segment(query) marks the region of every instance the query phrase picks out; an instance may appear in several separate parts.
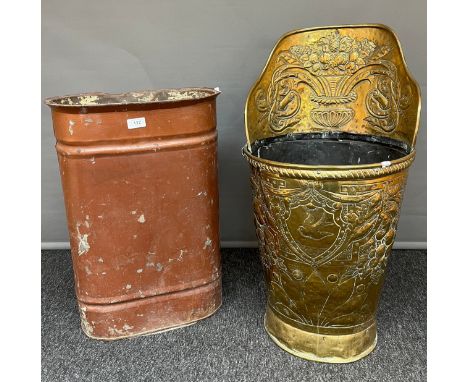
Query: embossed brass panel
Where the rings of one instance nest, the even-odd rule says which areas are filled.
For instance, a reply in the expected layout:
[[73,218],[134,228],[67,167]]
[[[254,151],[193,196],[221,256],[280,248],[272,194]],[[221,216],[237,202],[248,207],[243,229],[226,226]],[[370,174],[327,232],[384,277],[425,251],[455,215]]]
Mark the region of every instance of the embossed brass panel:
[[[419,88],[407,71],[398,40],[389,28],[379,25],[364,25],[308,29],[292,32],[281,38],[274,49],[259,79],[250,92],[246,105],[246,126],[247,144],[242,152],[251,165],[255,220],[262,262],[265,272],[268,297],[265,328],[276,344],[293,354],[308,359],[326,362],[351,362],[369,354],[376,345],[377,335],[375,317],[387,262],[396,233],[400,207],[408,169],[414,158],[420,106]],[[338,165],[326,163],[311,165],[302,162],[288,163],[264,158],[260,151],[269,149],[272,141],[309,139],[308,134],[314,138],[341,143],[349,138],[350,153],[354,143],[363,140],[378,145],[395,145],[402,148],[400,157],[389,160],[385,156],[373,163],[360,164],[361,156]]]
[[247,100],[245,118],[247,141],[249,145],[255,140],[291,132],[321,131],[331,129],[366,134],[389,135],[414,146],[417,133],[420,103],[419,89],[408,73],[397,37],[387,27],[379,25],[364,25],[307,29],[291,32],[282,37],[273,50],[260,78],[252,89]]

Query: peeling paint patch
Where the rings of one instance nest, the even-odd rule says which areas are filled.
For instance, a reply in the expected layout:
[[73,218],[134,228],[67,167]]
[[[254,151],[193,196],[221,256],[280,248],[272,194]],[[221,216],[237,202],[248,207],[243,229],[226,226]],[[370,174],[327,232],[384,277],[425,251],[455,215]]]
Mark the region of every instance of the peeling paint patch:
[[80,307],[80,314],[82,326],[86,333],[88,334],[92,334],[94,330],[93,326],[88,322],[86,315],[86,307]]
[[142,270],[141,268],[136,271],[138,273],[142,273],[143,272],[143,268]]
[[144,214],[141,214],[139,218],[138,217],[138,222],[141,223],[145,223],[145,218]]
[[154,252],[148,252],[147,256],[146,267],[153,267],[155,266],[154,259],[156,255],[156,253]]
[[90,246],[88,242],[88,234],[85,234],[81,235],[81,234],[78,227],[77,226],[78,236],[78,255],[80,256],[87,253],[90,250]]
[[177,259],[178,261],[182,261],[182,259],[185,252],[186,254],[187,250],[180,250],[180,251],[179,255]]
[[92,273],[88,266],[85,266],[85,271],[87,275],[91,275]]
[[212,246],[212,240],[209,238],[207,238],[204,245],[203,249],[205,249]]
[[122,336],[128,335],[128,331],[132,329],[133,329],[133,327],[125,323],[122,329],[118,329],[114,326],[115,327],[108,327],[108,331],[110,335],[115,336],[119,335]]
[[98,262],[103,263],[104,261],[102,257],[99,257],[98,260]]
[[156,267],[157,271],[159,272],[163,270],[163,268],[162,264],[158,263],[157,262]]
[[132,288],[132,285],[131,284],[127,284],[125,288],[128,290]]
[[186,250],[180,250],[179,254],[177,258],[171,258],[167,261],[170,263],[174,261],[182,261],[183,255],[188,251]]
[[207,196],[207,192],[205,191],[201,192],[200,192],[196,195],[199,196]]
[[134,210],[130,212],[132,213],[130,214],[134,215],[138,212],[135,210]]
[[[81,105],[97,105],[100,103],[96,102],[99,100],[99,97],[94,95],[86,95],[88,96],[83,96],[79,97],[78,103]],[[71,101],[71,99],[68,100]],[[71,104],[73,104],[72,102]]]

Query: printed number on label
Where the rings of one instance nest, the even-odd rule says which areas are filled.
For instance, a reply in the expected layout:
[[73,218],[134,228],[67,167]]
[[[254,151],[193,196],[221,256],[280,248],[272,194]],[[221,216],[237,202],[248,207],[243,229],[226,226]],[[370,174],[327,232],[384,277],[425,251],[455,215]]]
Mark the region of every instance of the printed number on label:
[[140,117],[142,118],[137,118],[127,119],[127,123],[128,129],[133,129],[142,128],[146,127],[146,122],[144,117]]

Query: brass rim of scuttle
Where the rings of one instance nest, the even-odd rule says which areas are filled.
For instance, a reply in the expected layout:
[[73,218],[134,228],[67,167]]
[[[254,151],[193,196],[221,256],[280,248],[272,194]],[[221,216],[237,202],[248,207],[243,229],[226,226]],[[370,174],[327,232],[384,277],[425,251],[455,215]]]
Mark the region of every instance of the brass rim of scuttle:
[[410,166],[414,159],[416,150],[412,149],[410,153],[396,160],[370,164],[358,165],[302,165],[275,161],[264,159],[252,154],[248,148],[248,144],[243,147],[242,153],[249,163],[254,167],[260,170],[286,177],[292,178],[307,179],[362,179],[379,177],[393,174],[404,170]]

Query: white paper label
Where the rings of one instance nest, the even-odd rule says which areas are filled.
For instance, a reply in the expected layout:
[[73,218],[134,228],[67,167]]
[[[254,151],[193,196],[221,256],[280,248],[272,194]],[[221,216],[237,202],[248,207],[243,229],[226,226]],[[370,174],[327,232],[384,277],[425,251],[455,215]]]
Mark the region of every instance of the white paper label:
[[137,118],[127,119],[127,123],[128,129],[133,129],[142,128],[146,127],[146,122],[144,117],[139,117],[141,118]]

